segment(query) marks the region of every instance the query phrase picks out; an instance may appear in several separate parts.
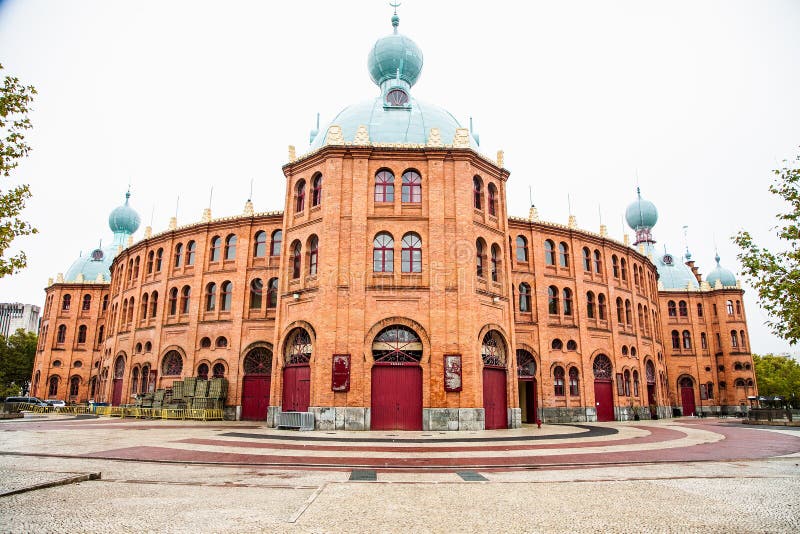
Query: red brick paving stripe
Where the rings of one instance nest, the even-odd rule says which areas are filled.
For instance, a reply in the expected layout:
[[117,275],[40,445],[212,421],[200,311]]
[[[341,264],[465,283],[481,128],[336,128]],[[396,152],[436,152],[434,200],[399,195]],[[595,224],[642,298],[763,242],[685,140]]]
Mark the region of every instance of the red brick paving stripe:
[[467,452],[475,451],[492,452],[527,450],[560,449],[571,449],[601,446],[610,446],[651,443],[671,441],[684,438],[687,434],[678,430],[655,427],[635,427],[646,430],[650,433],[645,436],[613,440],[604,440],[570,443],[539,444],[534,441],[521,445],[482,445],[478,444],[471,446],[349,446],[345,443],[338,445],[320,445],[297,443],[273,442],[268,443],[234,440],[190,438],[172,441],[171,443],[179,443],[214,446],[265,449],[307,451],[326,451],[335,452],[340,451],[406,453]]

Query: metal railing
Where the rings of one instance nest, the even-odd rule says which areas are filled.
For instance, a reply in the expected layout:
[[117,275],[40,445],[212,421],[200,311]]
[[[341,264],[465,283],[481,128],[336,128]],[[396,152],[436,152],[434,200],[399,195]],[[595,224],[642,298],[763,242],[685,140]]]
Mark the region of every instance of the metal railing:
[[310,412],[281,412],[279,415],[279,421],[278,428],[296,428],[300,430],[314,430],[314,414]]

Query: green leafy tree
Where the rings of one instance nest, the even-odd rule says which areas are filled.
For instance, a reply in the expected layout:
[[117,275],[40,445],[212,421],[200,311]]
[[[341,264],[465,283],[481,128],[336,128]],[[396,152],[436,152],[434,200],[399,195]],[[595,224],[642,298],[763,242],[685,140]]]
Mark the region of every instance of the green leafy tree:
[[776,176],[774,183],[770,185],[769,191],[783,199],[788,205],[787,212],[776,215],[779,223],[775,228],[778,237],[786,243],[783,250],[775,252],[759,246],[748,231],[741,231],[732,239],[742,251],[737,255],[744,269],[743,273],[752,287],[758,291],[759,304],[770,315],[767,324],[775,334],[794,345],[800,338],[800,249],[797,242],[800,237],[800,155],[791,167],[787,161],[784,168],[773,171]]
[[762,356],[753,354],[753,360],[760,395],[769,396],[782,396],[795,408],[800,408],[800,364],[795,360],[787,356],[770,354]]
[[38,339],[36,334],[19,329],[9,337],[0,336],[0,397],[12,396],[27,392],[32,372]]
[[[12,172],[19,164],[20,160],[28,155],[30,149],[25,139],[25,132],[32,126],[28,116],[29,108],[36,92],[34,87],[21,84],[17,77],[5,76],[0,95],[0,177],[9,178]],[[0,277],[11,274],[25,267],[27,263],[26,255],[22,250],[15,255],[7,257],[6,252],[16,237],[32,234],[38,231],[20,218],[25,202],[31,195],[28,184],[22,184],[7,188],[0,186]],[[4,69],[0,63],[0,70]]]

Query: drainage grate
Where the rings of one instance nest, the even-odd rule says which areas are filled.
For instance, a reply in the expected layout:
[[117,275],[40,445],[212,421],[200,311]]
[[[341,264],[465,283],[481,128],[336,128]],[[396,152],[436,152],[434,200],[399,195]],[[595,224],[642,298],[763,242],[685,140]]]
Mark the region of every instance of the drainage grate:
[[372,470],[352,470],[349,480],[352,481],[377,481],[376,471]]
[[456,473],[465,481],[471,482],[472,481],[487,481],[489,480],[477,472],[471,471],[461,471]]

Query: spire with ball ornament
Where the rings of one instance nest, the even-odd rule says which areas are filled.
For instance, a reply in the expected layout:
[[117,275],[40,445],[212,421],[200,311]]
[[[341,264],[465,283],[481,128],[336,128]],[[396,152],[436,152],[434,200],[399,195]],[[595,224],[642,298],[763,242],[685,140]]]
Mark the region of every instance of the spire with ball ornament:
[[397,3],[391,3],[394,13],[391,19],[393,33],[377,40],[371,49],[368,56],[368,69],[371,79],[379,87],[384,98],[384,105],[388,108],[411,108],[410,88],[417,82],[423,66],[423,55],[421,50],[414,41],[398,32],[399,20],[396,9],[401,4]]
[[633,244],[638,245],[644,243],[651,245],[655,243],[651,231],[657,222],[658,218],[658,213],[655,205],[651,202],[642,198],[640,188],[637,186],[637,199],[627,207],[625,214],[626,221],[629,227],[634,230],[636,234],[636,238]]

